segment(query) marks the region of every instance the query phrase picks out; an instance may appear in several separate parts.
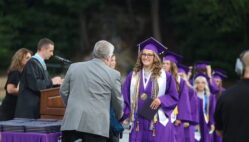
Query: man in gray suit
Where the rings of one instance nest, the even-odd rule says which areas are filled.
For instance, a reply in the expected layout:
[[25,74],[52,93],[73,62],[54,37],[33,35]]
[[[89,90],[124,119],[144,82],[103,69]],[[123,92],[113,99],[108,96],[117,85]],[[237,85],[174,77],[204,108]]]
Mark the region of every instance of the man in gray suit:
[[111,61],[111,56],[113,55],[114,47],[111,43],[101,40],[96,43],[94,47],[93,53],[94,59],[84,62],[75,63],[71,65],[65,77],[65,79],[60,89],[60,94],[63,100],[66,105],[66,110],[61,128],[62,132],[62,142],[72,142],[81,138],[83,142],[105,142],[109,136],[110,118],[110,105],[112,106],[115,112],[117,119],[121,118],[123,106],[123,99],[121,93],[120,73],[113,69],[108,66]]

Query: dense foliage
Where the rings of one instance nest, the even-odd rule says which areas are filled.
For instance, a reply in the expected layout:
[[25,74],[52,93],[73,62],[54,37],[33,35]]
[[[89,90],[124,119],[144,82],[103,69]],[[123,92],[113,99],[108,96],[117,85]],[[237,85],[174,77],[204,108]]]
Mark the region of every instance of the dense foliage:
[[[18,49],[23,47],[31,49],[35,52],[37,41],[43,37],[48,37],[55,41],[56,45],[56,54],[72,59],[74,57],[81,56],[80,53],[90,54],[90,48],[94,42],[100,38],[112,40],[116,38],[116,41],[122,41],[121,48],[127,45],[130,50],[135,51],[135,44],[153,34],[151,15],[151,0],[53,0],[21,0],[17,1],[11,0],[0,0],[0,58],[1,62],[0,69],[6,69],[14,52]],[[233,70],[235,59],[241,51],[249,47],[249,0],[174,0],[165,1],[160,0],[159,7],[159,23],[162,42],[172,50],[185,56],[184,62],[189,65],[197,60],[211,60],[213,66],[223,68],[233,75]],[[108,24],[101,24],[101,21],[107,21]],[[107,31],[113,34],[102,34]],[[98,28],[98,23],[103,28]]]

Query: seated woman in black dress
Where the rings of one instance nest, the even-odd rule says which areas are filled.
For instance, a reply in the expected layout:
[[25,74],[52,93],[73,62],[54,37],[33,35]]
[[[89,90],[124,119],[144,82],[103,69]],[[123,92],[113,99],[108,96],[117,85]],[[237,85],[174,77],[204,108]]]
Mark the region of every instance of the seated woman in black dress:
[[7,81],[5,86],[6,94],[5,98],[4,99],[0,108],[0,121],[10,120],[14,118],[15,111],[17,99],[17,97],[19,90],[19,86],[18,86],[21,76],[22,71],[24,67],[27,62],[31,57],[32,53],[33,52],[25,48],[21,48],[16,52],[12,58],[12,61],[8,71],[8,76]]

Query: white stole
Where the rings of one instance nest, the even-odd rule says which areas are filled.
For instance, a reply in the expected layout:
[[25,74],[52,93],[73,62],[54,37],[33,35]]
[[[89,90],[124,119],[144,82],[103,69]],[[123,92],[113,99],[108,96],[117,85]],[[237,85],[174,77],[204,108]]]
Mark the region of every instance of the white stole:
[[[159,78],[157,78],[157,80],[159,87],[158,93],[158,97],[160,97],[164,95],[165,95],[166,90],[167,80],[166,72],[162,69],[161,72],[161,74]],[[140,73],[135,74],[134,72],[133,72],[131,80],[130,89],[130,99],[131,97],[130,102],[131,106],[130,107],[132,108],[133,101],[132,99],[135,94],[135,89],[136,83],[139,77]],[[162,108],[159,108],[158,113],[157,111],[159,118],[159,122],[164,126],[166,126],[169,120],[163,111]]]

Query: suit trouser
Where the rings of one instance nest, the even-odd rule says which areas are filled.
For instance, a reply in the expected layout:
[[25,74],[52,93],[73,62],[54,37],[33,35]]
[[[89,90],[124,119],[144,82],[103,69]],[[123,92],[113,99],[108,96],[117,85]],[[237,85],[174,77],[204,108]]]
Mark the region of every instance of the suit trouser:
[[76,131],[62,131],[62,142],[78,142],[76,141],[81,142],[106,142],[107,138],[102,136],[92,134]]
[[119,140],[120,134],[115,134],[113,130],[111,129],[110,128],[109,137],[107,141],[108,142],[119,142]]

